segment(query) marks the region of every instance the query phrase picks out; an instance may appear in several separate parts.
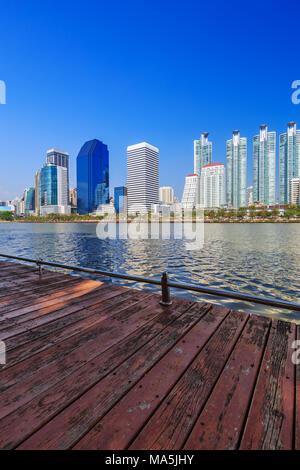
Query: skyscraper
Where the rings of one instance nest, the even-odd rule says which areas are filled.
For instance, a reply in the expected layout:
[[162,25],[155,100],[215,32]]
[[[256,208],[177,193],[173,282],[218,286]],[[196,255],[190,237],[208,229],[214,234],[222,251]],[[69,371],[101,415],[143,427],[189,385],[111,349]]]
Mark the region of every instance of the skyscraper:
[[46,163],[41,170],[39,179],[40,199],[40,215],[47,215],[52,213],[69,214],[70,212],[68,189],[68,172],[67,168]]
[[42,171],[38,170],[35,175],[35,215],[38,216],[39,216],[40,212],[40,174],[41,172]]
[[185,184],[182,199],[182,208],[185,209],[192,209],[196,207],[199,203],[199,187],[200,179],[198,175],[196,174],[189,174],[185,179]]
[[140,213],[151,212],[151,204],[158,204],[159,200],[159,149],[145,142],[127,147],[127,184],[128,206],[128,212],[133,213],[140,212]]
[[252,205],[253,205],[253,186],[248,186],[246,191],[247,195],[247,205],[248,207]]
[[159,200],[164,204],[173,204],[174,202],[174,191],[172,187],[167,186],[165,187],[160,187],[159,190]]
[[208,137],[209,133],[202,133],[200,139],[201,140],[194,140],[194,173],[200,176],[202,167],[211,163],[212,163],[212,143],[208,141]]
[[33,215],[33,214],[35,210],[35,188],[29,188],[24,190],[24,195],[25,215]]
[[246,192],[247,161],[247,139],[240,137],[240,131],[233,131],[233,136],[231,140],[227,140],[226,145],[227,178],[227,205],[234,208],[245,207],[247,203]]
[[94,212],[101,205],[109,203],[109,154],[108,147],[101,141],[95,139],[85,143],[82,147],[77,157],[77,206],[78,214],[88,214]]
[[253,137],[253,202],[262,202],[266,205],[275,205],[276,201],[276,174],[275,170],[276,164],[276,132],[268,132],[268,126],[263,124],[260,128],[260,134]]
[[214,163],[206,165],[202,168],[200,180],[200,206],[203,208],[220,208],[225,206],[226,200],[226,196],[225,187],[226,183],[225,178],[225,166],[221,163]]
[[290,203],[300,206],[300,177],[298,178],[292,178],[290,182]]
[[51,149],[47,151],[47,158],[46,163],[55,164],[53,165],[60,166],[66,168],[67,168],[67,172],[68,190],[69,192],[69,154],[66,152],[61,151],[56,149]]
[[114,206],[116,213],[123,213],[127,212],[127,188],[126,186],[122,186],[120,187],[115,187],[114,190]]
[[287,126],[287,132],[280,135],[279,138],[279,204],[286,204],[290,202],[290,181],[294,178],[300,177],[300,130],[296,130],[296,122],[290,122]]

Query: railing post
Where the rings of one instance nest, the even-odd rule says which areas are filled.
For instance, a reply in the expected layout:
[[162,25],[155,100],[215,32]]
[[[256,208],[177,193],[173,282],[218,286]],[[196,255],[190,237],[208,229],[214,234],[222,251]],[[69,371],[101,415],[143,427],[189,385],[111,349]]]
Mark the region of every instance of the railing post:
[[161,281],[162,295],[161,299],[160,304],[164,306],[170,306],[172,303],[170,296],[170,290],[168,284],[168,276],[167,272],[164,272],[161,277]]
[[39,277],[43,276],[42,275],[42,266],[40,262],[42,260],[40,260],[36,262],[39,272]]

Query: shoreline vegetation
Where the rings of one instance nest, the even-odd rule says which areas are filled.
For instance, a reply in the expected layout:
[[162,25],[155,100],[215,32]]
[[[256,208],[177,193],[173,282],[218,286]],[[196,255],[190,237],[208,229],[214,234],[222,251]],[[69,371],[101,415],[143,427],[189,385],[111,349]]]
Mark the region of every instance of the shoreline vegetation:
[[[204,210],[204,222],[207,223],[300,223],[300,207],[295,205],[290,204],[284,208],[284,215],[280,215],[279,209],[275,208],[271,209],[259,208],[252,206],[248,208],[232,209]],[[20,223],[85,223],[114,222],[118,223],[125,222],[124,217],[116,215],[116,218],[107,214],[101,216],[83,215],[72,214],[70,215],[63,215],[51,214],[45,217],[35,216],[15,216],[10,212],[0,212],[0,222],[9,223],[7,222]],[[187,214],[186,212],[183,217],[177,214],[175,216],[155,215],[148,214],[148,222],[151,220],[161,223],[168,222],[172,223],[181,222],[187,222],[203,220],[203,211],[198,212],[194,211]],[[144,222],[147,218],[140,218],[132,216],[128,216],[127,222]]]

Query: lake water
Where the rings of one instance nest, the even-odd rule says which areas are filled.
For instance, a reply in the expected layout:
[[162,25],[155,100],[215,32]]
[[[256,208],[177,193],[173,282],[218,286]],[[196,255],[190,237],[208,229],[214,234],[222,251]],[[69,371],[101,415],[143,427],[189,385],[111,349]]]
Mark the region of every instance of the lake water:
[[[149,277],[159,277],[163,271],[168,271],[171,279],[180,282],[206,285],[212,287],[237,291],[262,296],[273,297],[300,303],[300,224],[205,224],[205,242],[202,249],[190,251],[183,240],[99,240],[96,235],[96,224],[31,224],[1,223],[0,228],[0,252],[32,258],[97,268]],[[300,313],[292,312],[226,299],[215,298],[201,294],[193,294],[176,289],[171,294],[197,300],[207,300],[228,307],[285,319],[293,319],[300,323]],[[155,286],[144,285],[116,280],[112,281],[107,282],[121,283],[149,290],[158,290]]]

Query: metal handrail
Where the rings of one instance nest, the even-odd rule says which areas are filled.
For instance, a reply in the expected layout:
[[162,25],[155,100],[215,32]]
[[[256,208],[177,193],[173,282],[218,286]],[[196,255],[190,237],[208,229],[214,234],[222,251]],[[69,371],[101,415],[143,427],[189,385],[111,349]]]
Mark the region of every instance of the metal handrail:
[[201,285],[184,284],[170,281],[166,272],[163,273],[160,280],[152,278],[148,278],[120,273],[114,272],[110,272],[96,269],[45,261],[41,259],[37,260],[33,259],[4,254],[0,254],[0,257],[22,261],[36,264],[41,272],[41,266],[47,266],[79,272],[122,279],[126,280],[139,282],[161,286],[162,292],[162,297],[161,304],[166,306],[171,305],[171,302],[169,288],[174,288],[208,294],[216,296],[256,303],[289,310],[300,311],[300,304],[282,300],[263,297],[259,297],[249,294],[245,294],[228,290],[215,289]]

